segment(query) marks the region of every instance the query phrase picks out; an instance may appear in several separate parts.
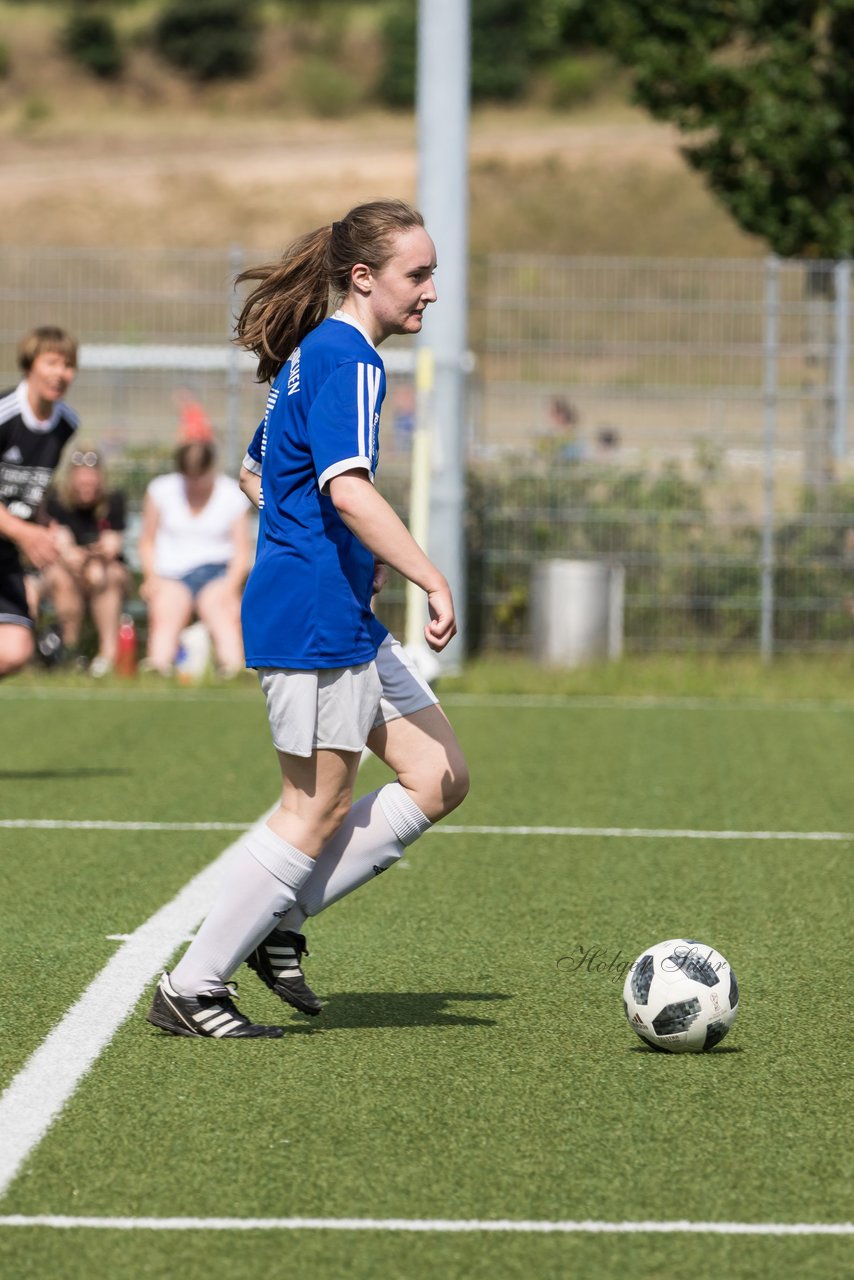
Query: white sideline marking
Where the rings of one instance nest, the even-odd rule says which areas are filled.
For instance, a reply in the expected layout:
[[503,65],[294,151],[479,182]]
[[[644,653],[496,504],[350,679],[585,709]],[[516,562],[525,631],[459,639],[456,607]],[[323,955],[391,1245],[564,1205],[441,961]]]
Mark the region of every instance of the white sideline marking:
[[[489,835],[633,838],[785,841],[842,842],[854,840],[854,832],[830,831],[759,831],[558,826],[455,825],[443,823],[429,830],[427,835]],[[118,831],[188,831],[248,830],[252,824],[233,822],[160,822],[93,820],[33,819],[2,819],[0,829],[91,830]]]
[[136,831],[246,831],[255,824],[246,822],[168,822],[46,819],[0,819],[0,829],[76,830]]
[[[129,937],[0,1095],[0,1131],[4,1136],[0,1155],[0,1194],[1,1198],[32,1150],[36,1147],[75,1090],[79,1082],[131,1012],[148,984],[210,908],[224,865],[239,843],[235,841],[188,883],[173,900],[160,909]],[[264,814],[254,826],[261,826],[269,814]]]
[[756,711],[782,710],[787,711],[854,711],[854,701],[842,699],[823,700],[816,698],[793,698],[768,701],[756,697],[724,698],[684,695],[617,695],[525,694],[471,694],[449,692],[439,697],[443,705],[461,707],[505,707],[543,709],[644,710],[731,711],[735,710]]
[[642,1234],[646,1233],[667,1234],[676,1233],[779,1236],[850,1235],[854,1230],[853,1223],[768,1223],[677,1221],[557,1221],[497,1219],[493,1220],[334,1218],[305,1217],[283,1218],[181,1218],[79,1217],[56,1215],[0,1215],[0,1226],[72,1229],[155,1230],[165,1231],[292,1230],[383,1231],[400,1232],[449,1233],[477,1232]]
[[582,837],[652,838],[689,839],[811,841],[854,841],[854,832],[813,831],[807,832],[668,829],[573,827],[569,826],[469,826],[443,824],[429,830],[427,834],[474,835],[524,835]]
[[[449,707],[509,707],[523,709],[737,711],[854,712],[854,701],[842,699],[793,698],[768,701],[758,698],[723,698],[695,696],[639,695],[503,694],[475,694],[444,692],[439,687],[440,704]],[[0,698],[18,701],[30,700],[104,702],[131,701],[157,701],[170,702],[181,699],[199,702],[224,702],[257,701],[257,689],[237,689],[154,687],[99,688],[55,685],[49,687],[31,688],[6,684],[0,691]]]

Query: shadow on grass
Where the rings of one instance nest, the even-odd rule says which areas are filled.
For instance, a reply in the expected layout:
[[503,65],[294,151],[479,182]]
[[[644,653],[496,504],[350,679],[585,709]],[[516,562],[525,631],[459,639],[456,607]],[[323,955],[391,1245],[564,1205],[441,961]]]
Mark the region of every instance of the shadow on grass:
[[654,1055],[661,1058],[677,1058],[699,1056],[706,1058],[728,1054],[738,1054],[743,1052],[742,1047],[737,1045],[719,1045],[700,1054],[684,1053],[675,1053],[665,1049],[660,1049],[655,1046],[638,1044],[630,1047],[628,1051],[645,1055]]
[[460,1026],[497,1026],[496,1020],[457,1012],[447,1007],[448,1003],[504,1001],[511,999],[510,995],[492,992],[343,992],[332,995],[326,1000],[322,1018],[318,1020],[324,1030],[391,1027]]
[[0,780],[50,780],[130,776],[133,771],[125,768],[75,767],[66,769],[22,770],[0,770]]
[[[372,1029],[393,1027],[466,1026],[496,1026],[496,1020],[455,1013],[446,1007],[448,1002],[473,1002],[502,1001],[513,999],[509,994],[488,992],[443,992],[431,993],[345,992],[332,995],[324,1002],[323,1016],[319,1018],[301,1017],[296,1010],[282,1010],[280,1017],[257,1019],[285,1026],[285,1036],[351,1029]],[[193,1039],[198,1037],[178,1036],[150,1024],[147,1028],[153,1038],[162,1042]],[[297,1021],[286,1021],[288,1014],[296,1015]]]

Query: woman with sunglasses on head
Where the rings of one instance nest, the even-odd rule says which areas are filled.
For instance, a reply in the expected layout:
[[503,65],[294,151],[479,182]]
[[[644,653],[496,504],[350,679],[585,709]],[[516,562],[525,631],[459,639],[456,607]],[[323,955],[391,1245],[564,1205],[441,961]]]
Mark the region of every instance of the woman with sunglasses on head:
[[130,584],[130,575],[123,557],[126,499],[121,491],[107,489],[105,471],[99,454],[93,449],[80,449],[71,454],[69,467],[60,485],[47,496],[46,510],[57,540],[60,555],[42,574],[41,592],[52,600],[66,651],[71,655],[78,649],[83,621],[88,608],[96,630],[99,650],[87,669],[97,679],[112,671],[115,663],[120,615]]
[[[409,845],[463,801],[469,786],[463,751],[433,692],[372,611],[371,600],[389,565],[424,591],[429,615],[424,638],[433,651],[442,651],[457,631],[449,583],[373,486],[386,373],[377,347],[391,335],[417,334],[426,308],[434,299],[435,248],[419,213],[399,200],[379,200],[354,208],[341,220],[296,240],[277,265],[248,270],[239,279],[255,282],[237,322],[237,342],[258,356],[258,380],[271,382],[265,419],[240,475],[245,489],[261,510],[257,556],[244,594],[242,615],[247,664],[257,670],[282,777],[281,805],[236,850],[213,908],[173,972],[162,975],[148,1019],[173,1035],[225,1037],[280,1037],[284,1028],[254,1024],[236,1009],[229,981],[242,960],[288,1005],[315,1016],[323,1006],[302,975],[303,923],[397,862]],[[393,780],[353,803],[358,762],[365,745],[391,769]]]
[[39,523],[43,500],[63,450],[79,425],[77,416],[63,401],[77,370],[77,344],[71,336],[58,326],[40,326],[27,333],[18,344],[18,364],[23,376],[17,386],[0,394],[0,678],[23,668],[32,658],[35,646],[34,595],[27,590],[26,573],[28,566],[40,572],[56,560],[59,552],[55,531]]

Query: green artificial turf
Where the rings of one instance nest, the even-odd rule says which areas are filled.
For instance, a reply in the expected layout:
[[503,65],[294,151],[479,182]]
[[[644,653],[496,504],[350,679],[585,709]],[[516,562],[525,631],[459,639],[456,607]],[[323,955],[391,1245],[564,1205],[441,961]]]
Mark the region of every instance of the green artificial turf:
[[[837,1222],[850,1220],[845,1041],[850,1020],[845,907],[852,842],[449,833],[439,828],[408,853],[401,865],[309,924],[309,978],[329,1000],[320,1020],[291,1015],[245,968],[238,973],[244,1008],[256,1019],[287,1023],[283,1041],[197,1042],[164,1037],[144,1022],[145,997],[96,1063],[0,1204],[0,1215],[395,1218],[638,1221]],[[472,765],[473,793],[449,824],[813,832],[854,830],[850,796],[854,713],[829,707],[674,707],[489,705],[448,706]],[[310,1277],[665,1277],[843,1277],[851,1249],[845,1237],[590,1236],[574,1235],[90,1231],[0,1227],[0,1271],[4,1276],[229,1277],[295,1268]],[[278,778],[261,707],[240,688],[229,696],[129,699],[120,691],[96,700],[9,696],[1,705],[10,732],[0,758],[5,785],[0,816],[251,822],[275,799]],[[0,831],[5,876],[2,1080],[8,1081],[118,946],[106,934],[133,932],[237,833]],[[743,1000],[734,1030],[711,1054],[674,1056],[649,1053],[624,1022],[621,999],[623,967],[654,941],[681,934],[721,949],[738,975]],[[360,790],[385,780],[375,760],[362,771]]]

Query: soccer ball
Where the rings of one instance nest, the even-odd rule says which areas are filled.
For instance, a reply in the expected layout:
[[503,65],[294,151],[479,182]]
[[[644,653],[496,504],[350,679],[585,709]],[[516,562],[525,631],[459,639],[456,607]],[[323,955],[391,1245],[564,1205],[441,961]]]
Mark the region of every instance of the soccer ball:
[[629,969],[623,990],[624,1008],[629,1024],[644,1041],[656,1049],[675,1053],[708,1051],[723,1039],[733,1024],[737,1014],[739,995],[735,974],[723,956],[712,948],[695,940],[672,939],[647,948]]

